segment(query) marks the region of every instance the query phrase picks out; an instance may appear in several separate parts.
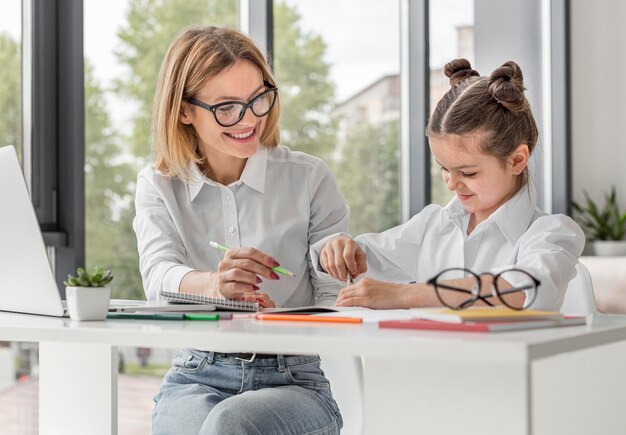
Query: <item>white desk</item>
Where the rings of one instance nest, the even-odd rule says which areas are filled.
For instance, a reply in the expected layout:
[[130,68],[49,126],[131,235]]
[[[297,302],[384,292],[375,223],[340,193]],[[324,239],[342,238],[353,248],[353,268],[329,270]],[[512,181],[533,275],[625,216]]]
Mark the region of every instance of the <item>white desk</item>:
[[623,409],[626,397],[626,317],[597,316],[589,326],[494,334],[478,334],[396,330],[380,330],[374,325],[315,325],[240,320],[213,322],[135,321],[127,320],[77,323],[62,319],[0,312],[0,340],[40,342],[40,433],[83,434],[86,426],[92,434],[108,434],[117,432],[117,346],[188,347],[225,351],[245,351],[293,353],[318,353],[365,357],[365,433],[482,434],[623,434],[626,427],[626,413]]

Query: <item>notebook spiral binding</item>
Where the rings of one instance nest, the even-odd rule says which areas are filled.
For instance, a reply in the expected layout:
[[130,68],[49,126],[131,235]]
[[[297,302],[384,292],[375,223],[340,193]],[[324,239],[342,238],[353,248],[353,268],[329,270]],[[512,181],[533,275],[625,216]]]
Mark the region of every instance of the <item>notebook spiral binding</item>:
[[167,301],[175,303],[186,303],[191,304],[195,303],[200,304],[214,304],[219,309],[243,311],[259,311],[259,305],[257,302],[241,301],[223,298],[217,298],[201,295],[186,293],[178,293],[165,291],[161,291],[160,296]]

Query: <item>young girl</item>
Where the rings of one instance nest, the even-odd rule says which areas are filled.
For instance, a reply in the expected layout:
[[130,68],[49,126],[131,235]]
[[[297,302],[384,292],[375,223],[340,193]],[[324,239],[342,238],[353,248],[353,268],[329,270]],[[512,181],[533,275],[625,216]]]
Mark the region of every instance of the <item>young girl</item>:
[[[326,165],[316,158],[278,146],[280,97],[268,64],[252,41],[236,29],[201,27],[186,30],[173,41],[164,59],[158,80],[154,103],[153,145],[155,156],[154,167],[143,170],[138,177],[134,226],[137,236],[142,277],[148,299],[156,300],[161,290],[258,301],[263,306],[333,305],[340,287],[322,284],[312,275],[308,255],[310,244],[339,231],[347,231],[349,214],[345,201]],[[229,433],[304,433],[337,434],[343,423],[317,356],[224,353],[217,349],[184,349],[176,356],[155,400],[152,434]],[[280,278],[271,268],[280,264],[296,276]],[[225,254],[209,245],[211,240],[232,248]]]
[[[558,310],[562,304],[567,285],[575,275],[575,267],[584,245],[584,234],[573,220],[563,215],[547,215],[536,208],[536,194],[528,175],[528,160],[535,147],[538,135],[535,121],[525,95],[522,72],[515,62],[507,62],[487,77],[480,77],[466,59],[457,59],[446,65],[444,72],[450,80],[451,88],[439,102],[429,122],[427,131],[432,155],[441,168],[443,179],[449,190],[457,194],[446,207],[430,205],[406,223],[379,234],[365,234],[353,240],[345,235],[332,236],[312,246],[312,261],[335,278],[345,280],[349,272],[354,278],[366,272],[367,277],[341,291],[337,302],[339,306],[363,306],[375,308],[402,308],[444,305],[459,309],[474,304],[504,304],[517,309],[528,307]],[[449,268],[467,268],[449,272]]]

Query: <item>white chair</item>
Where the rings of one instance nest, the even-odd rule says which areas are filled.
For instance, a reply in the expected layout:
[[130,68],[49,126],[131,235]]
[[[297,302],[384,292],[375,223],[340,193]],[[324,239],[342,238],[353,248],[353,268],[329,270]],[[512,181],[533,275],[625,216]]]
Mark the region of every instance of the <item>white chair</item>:
[[592,282],[590,274],[588,270],[580,261],[576,266],[576,276],[570,282],[567,288],[563,304],[560,311],[564,314],[573,315],[579,315],[594,314],[598,313],[594,295]]
[[342,435],[359,435],[363,433],[363,367],[361,358],[329,355],[320,355],[322,368],[330,382],[333,396],[339,407],[343,421]]

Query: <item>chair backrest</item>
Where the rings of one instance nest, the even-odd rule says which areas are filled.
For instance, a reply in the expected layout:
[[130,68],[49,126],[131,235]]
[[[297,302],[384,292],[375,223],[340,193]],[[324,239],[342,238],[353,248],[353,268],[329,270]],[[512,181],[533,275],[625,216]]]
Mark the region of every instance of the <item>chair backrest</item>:
[[580,261],[576,266],[576,276],[570,282],[566,291],[564,302],[561,308],[561,313],[571,315],[579,315],[594,314],[598,312],[595,300],[591,277],[589,271]]

